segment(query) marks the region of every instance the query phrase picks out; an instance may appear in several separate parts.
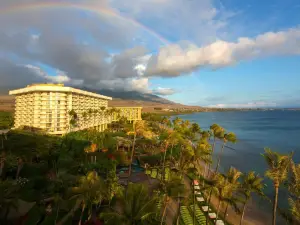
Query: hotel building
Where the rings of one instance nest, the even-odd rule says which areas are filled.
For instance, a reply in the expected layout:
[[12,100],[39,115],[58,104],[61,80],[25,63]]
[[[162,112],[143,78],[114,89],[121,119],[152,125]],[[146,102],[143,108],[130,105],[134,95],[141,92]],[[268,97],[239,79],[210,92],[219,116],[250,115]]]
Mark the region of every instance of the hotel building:
[[112,98],[98,94],[64,86],[63,84],[32,84],[24,88],[10,91],[9,94],[15,96],[15,115],[14,128],[20,128],[25,126],[29,127],[38,128],[46,131],[47,133],[61,135],[71,131],[81,130],[90,128],[94,128],[100,131],[106,130],[108,124],[113,121],[117,121],[122,116],[126,117],[129,121],[133,122],[137,120],[141,120],[141,107],[117,107],[115,111],[108,107],[108,101],[113,99]]

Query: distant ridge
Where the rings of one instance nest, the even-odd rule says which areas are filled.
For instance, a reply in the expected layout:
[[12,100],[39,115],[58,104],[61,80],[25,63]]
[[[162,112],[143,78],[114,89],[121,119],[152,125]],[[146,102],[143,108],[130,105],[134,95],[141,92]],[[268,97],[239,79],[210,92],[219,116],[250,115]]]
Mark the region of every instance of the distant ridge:
[[[96,93],[112,97],[113,98],[121,99],[126,100],[133,100],[140,101],[157,103],[162,104],[176,104],[176,103],[166,99],[153,94],[142,93],[135,91],[118,91],[107,89],[98,89],[98,90],[80,86],[74,86],[74,88],[76,88]],[[8,95],[9,90],[21,88],[23,87],[1,87],[0,85],[0,95]]]
[[128,100],[144,101],[149,102],[164,104],[176,104],[176,103],[166,99],[153,94],[142,93],[135,91],[117,91],[106,89],[95,90],[83,87],[77,87],[79,88],[88,91],[92,92],[97,93],[119,99]]

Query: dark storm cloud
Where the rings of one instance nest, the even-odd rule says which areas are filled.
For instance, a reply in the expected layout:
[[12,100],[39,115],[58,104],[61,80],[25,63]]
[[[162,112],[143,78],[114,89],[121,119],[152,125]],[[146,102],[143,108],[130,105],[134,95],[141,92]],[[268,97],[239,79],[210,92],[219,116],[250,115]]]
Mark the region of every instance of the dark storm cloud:
[[8,85],[11,87],[11,86],[16,87],[21,87],[28,83],[43,82],[45,82],[45,79],[36,75],[33,71],[29,69],[22,66],[19,66],[7,59],[4,59],[0,57],[0,87],[4,87]]
[[[136,47],[119,54],[112,57],[107,53],[108,49],[123,51],[131,40],[135,29],[118,23],[114,23],[113,19],[109,20],[104,20],[93,14],[85,14],[74,11],[62,9],[50,9],[46,10],[25,11],[10,13],[5,13],[0,16],[0,54],[4,56],[8,54],[17,56],[20,62],[13,64],[14,60],[1,60],[0,73],[1,85],[9,85],[19,78],[18,83],[29,84],[27,83],[37,82],[35,73],[21,65],[40,63],[50,66],[65,73],[71,79],[83,80],[85,85],[93,86],[114,82],[109,82],[115,80],[127,82],[127,78],[133,78],[138,77],[137,71],[133,69],[136,64],[135,58],[141,56],[146,52],[144,48]],[[0,9],[21,2],[31,3],[40,1],[8,1],[0,0]],[[98,82],[101,81],[106,80],[107,82]]]

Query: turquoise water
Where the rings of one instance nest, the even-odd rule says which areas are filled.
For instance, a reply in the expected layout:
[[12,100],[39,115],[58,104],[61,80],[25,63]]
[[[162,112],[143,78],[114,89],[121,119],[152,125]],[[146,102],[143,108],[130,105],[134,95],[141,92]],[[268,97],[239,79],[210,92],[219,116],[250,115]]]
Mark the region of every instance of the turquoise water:
[[[264,152],[264,147],[269,147],[273,150],[283,153],[294,151],[294,161],[300,164],[300,111],[277,111],[259,111],[237,112],[209,112],[183,115],[178,116],[183,119],[198,123],[203,130],[208,129],[211,124],[216,123],[222,126],[228,131],[233,132],[237,135],[238,141],[236,144],[230,145],[233,149],[226,148],[221,162],[223,171],[232,166],[233,166],[244,172],[251,170],[257,171],[260,175],[264,175],[266,165],[263,158],[260,154]],[[281,205],[285,205],[287,197],[285,192],[283,190],[280,194]],[[272,188],[271,183],[267,181],[266,195],[272,196]],[[218,153],[219,146],[216,149]]]

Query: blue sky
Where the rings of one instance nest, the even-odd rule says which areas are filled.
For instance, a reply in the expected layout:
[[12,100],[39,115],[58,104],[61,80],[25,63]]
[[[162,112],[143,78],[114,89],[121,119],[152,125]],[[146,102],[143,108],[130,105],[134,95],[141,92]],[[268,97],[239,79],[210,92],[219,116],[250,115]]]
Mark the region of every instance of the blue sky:
[[[216,70],[207,69],[203,69],[193,72],[193,74],[170,79],[154,79],[152,85],[170,86],[179,92],[167,97],[171,100],[188,104],[207,105],[223,104],[234,105],[242,105],[253,102],[265,102],[266,105],[275,103],[279,106],[300,106],[300,89],[299,85],[300,79],[300,56],[274,56],[242,62],[236,65]],[[299,27],[300,23],[300,2],[296,0],[292,1],[269,0],[261,1],[257,0],[251,1],[223,0],[222,5],[228,9],[238,13],[230,21],[237,30],[233,31],[232,36],[228,41],[233,41],[238,37],[253,37],[260,34],[271,31],[279,31],[294,27]],[[170,40],[179,41],[175,35],[167,38]]]
[[[77,9],[72,8],[73,1],[63,0],[64,7],[53,7],[22,10],[0,15],[0,76],[3,85],[11,86],[15,84],[21,85],[37,81],[63,82],[67,85],[81,85],[94,88],[107,88],[158,94],[173,101],[185,104],[218,107],[300,107],[300,62],[300,2],[296,0],[254,0],[250,1],[228,0],[129,0],[125,2],[117,0],[100,0],[96,2],[91,0],[76,1]],[[0,2],[0,8],[9,8],[24,3],[34,5],[41,1],[29,0],[25,3],[21,0],[15,0],[10,3]],[[88,8],[103,9],[119,16],[111,16],[87,10]],[[167,39],[169,43],[163,43],[163,39]],[[41,0],[46,2],[51,0]]]

